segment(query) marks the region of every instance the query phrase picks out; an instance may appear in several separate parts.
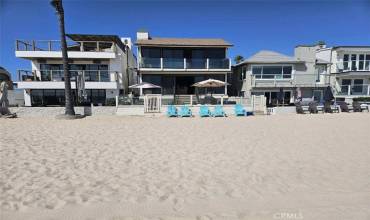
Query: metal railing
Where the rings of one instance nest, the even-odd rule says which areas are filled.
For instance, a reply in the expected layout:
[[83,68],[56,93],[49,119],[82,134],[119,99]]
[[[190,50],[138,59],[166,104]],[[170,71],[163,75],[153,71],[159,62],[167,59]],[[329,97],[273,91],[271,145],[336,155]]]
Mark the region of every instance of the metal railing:
[[[64,70],[37,70],[32,71],[28,70],[18,70],[18,81],[50,81],[55,82],[64,81]],[[118,80],[118,72],[105,70],[70,70],[71,81],[75,81],[78,74],[82,74],[86,82],[112,82]]]
[[338,89],[337,90],[337,95],[348,96],[370,96],[370,85],[366,84],[355,84],[353,85],[340,85]]
[[214,70],[218,70],[216,69],[225,70],[230,70],[231,68],[230,64],[230,59],[226,58],[222,59],[213,59],[209,58],[199,59],[175,58],[155,58],[141,57],[139,63],[140,68],[166,69],[184,69]]
[[258,87],[259,86],[266,86],[264,87],[271,86],[275,87],[282,86],[308,86],[325,85],[329,85],[330,83],[331,78],[330,74],[274,74],[276,75],[270,74],[253,74],[251,75],[247,75],[247,77],[250,77],[252,86]]
[[[104,41],[67,41],[67,51],[94,52],[115,52],[116,48],[114,42]],[[15,47],[17,51],[61,51],[61,41],[57,40],[16,40]]]

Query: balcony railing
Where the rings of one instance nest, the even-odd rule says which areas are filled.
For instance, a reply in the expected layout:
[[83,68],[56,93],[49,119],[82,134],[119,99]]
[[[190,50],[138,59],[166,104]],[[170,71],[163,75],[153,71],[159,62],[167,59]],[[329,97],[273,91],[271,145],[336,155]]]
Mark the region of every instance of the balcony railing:
[[[103,41],[67,41],[67,51],[94,52],[115,52],[115,43],[111,42]],[[55,40],[36,40],[38,41],[32,40],[31,41],[25,40],[16,40],[16,51],[61,51],[61,41]]]
[[[44,70],[36,71],[22,70],[18,70],[18,77],[19,81],[30,81],[59,82],[64,81],[64,70]],[[105,70],[70,70],[71,81],[75,81],[77,75],[82,74],[85,81],[90,82],[111,82],[117,80],[118,72],[111,71]]]
[[184,70],[188,69],[207,70],[230,70],[231,66],[230,65],[230,60],[226,58],[222,59],[213,59],[209,58],[199,59],[175,58],[152,58],[140,57],[140,68],[157,69],[180,69]]
[[247,75],[247,77],[250,77],[252,86],[259,87],[257,86],[265,87],[269,87],[290,86],[288,87],[295,86],[312,86],[329,85],[330,83],[330,77],[332,77],[328,74],[254,74],[250,75]]
[[337,95],[350,96],[370,96],[370,85],[364,84],[355,84],[353,85],[340,85],[338,91],[337,90]]

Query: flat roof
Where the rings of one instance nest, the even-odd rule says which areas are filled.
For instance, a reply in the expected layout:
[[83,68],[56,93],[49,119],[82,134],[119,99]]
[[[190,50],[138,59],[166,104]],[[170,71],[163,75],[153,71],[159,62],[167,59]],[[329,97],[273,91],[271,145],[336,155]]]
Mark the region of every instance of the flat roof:
[[151,38],[149,39],[141,39],[137,40],[135,44],[137,45],[144,46],[152,46],[173,47],[198,47],[196,46],[203,47],[230,47],[234,46],[230,43],[222,39],[210,38],[157,38]]

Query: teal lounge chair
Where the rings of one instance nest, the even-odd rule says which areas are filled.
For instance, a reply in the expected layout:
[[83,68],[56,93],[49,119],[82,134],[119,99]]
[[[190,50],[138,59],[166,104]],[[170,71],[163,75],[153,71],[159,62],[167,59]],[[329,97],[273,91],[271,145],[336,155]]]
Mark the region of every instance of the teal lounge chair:
[[182,117],[191,117],[192,115],[192,113],[189,107],[184,105],[183,107],[182,105],[179,112],[179,116]]
[[234,108],[235,114],[237,116],[246,116],[246,112],[242,105],[240,104],[236,104]]
[[167,109],[167,116],[170,117],[177,117],[178,115],[177,108],[175,106],[171,105],[169,105]]
[[216,117],[226,117],[226,115],[224,111],[222,106],[220,105],[218,105],[214,107],[214,111],[213,116]]
[[200,117],[208,117],[212,116],[212,115],[211,111],[210,111],[208,106],[204,105],[201,105],[200,108],[199,113]]

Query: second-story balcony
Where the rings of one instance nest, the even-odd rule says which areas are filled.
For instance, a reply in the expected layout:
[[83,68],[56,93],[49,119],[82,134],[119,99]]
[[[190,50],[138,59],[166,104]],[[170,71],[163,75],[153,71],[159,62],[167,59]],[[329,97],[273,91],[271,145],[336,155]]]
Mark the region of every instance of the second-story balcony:
[[315,87],[326,86],[330,84],[330,74],[262,74],[253,74],[251,75],[247,75],[253,87]]
[[[64,70],[42,70],[38,71],[34,70],[35,71],[25,70],[18,70],[18,81],[25,81],[30,82],[34,81],[49,82],[64,82]],[[76,76],[81,75],[86,82],[115,82],[118,78],[118,72],[105,70],[70,70],[71,81],[76,81]]]
[[188,71],[199,70],[197,71],[215,70],[226,71],[231,70],[230,61],[228,58],[220,59],[215,59],[209,58],[199,59],[177,58],[152,58],[142,57],[139,63],[141,69],[158,70],[177,70]]

